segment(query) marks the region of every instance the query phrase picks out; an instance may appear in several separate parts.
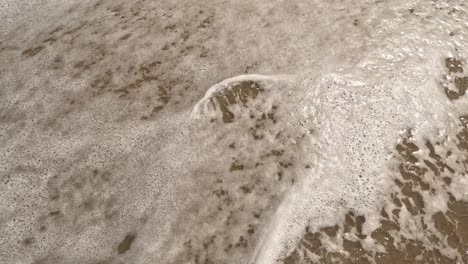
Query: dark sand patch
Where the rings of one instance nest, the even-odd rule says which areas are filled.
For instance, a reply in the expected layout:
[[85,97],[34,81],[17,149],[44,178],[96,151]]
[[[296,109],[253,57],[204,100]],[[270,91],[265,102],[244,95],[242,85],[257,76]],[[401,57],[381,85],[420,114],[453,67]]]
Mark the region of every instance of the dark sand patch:
[[[382,207],[380,217],[380,226],[367,234],[362,234],[362,225],[367,220],[363,216],[351,211],[347,213],[344,220],[340,224],[323,228],[315,233],[306,228],[306,233],[293,251],[282,262],[286,264],[307,263],[374,263],[381,264],[394,263],[398,264],[409,263],[468,263],[468,224],[468,202],[457,200],[446,188],[451,184],[453,175],[456,171],[443,162],[443,156],[449,156],[456,152],[461,156],[459,163],[468,164],[468,149],[465,145],[468,143],[466,119],[463,115],[460,119],[462,130],[457,136],[459,140],[457,149],[447,149],[444,153],[436,152],[434,145],[443,146],[443,142],[432,142],[428,140],[425,145],[419,146],[412,142],[410,131],[405,135],[401,144],[396,145],[396,159],[400,160],[399,173],[395,180],[398,191],[390,193],[387,199],[391,202]],[[449,210],[445,212],[440,211],[430,216],[426,211],[422,192],[429,192],[432,197],[443,193],[450,198],[447,204]],[[419,234],[418,239],[407,237],[401,232],[402,224],[407,224],[408,219],[401,218],[402,208],[409,212],[409,221],[413,222],[416,229],[411,231]],[[385,249],[385,253],[370,251],[363,248],[364,240],[369,236],[379,245]],[[337,243],[336,236],[341,238],[344,252],[333,251],[326,247],[324,241],[331,241]],[[454,257],[447,255],[446,247],[458,251],[460,257]],[[428,151],[429,155],[417,158],[414,153],[421,149]],[[424,222],[428,215],[431,219],[434,225]]]

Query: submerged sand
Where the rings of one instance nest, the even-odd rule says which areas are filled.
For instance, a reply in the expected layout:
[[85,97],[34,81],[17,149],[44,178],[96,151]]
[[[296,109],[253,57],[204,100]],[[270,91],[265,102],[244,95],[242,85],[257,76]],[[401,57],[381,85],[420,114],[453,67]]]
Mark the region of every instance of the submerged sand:
[[7,0],[0,4],[0,99],[0,263],[8,263],[324,263],[468,263],[468,116],[466,92],[468,85],[468,11],[464,1],[298,1],[114,1],[108,0],[60,1],[41,0],[22,2]]

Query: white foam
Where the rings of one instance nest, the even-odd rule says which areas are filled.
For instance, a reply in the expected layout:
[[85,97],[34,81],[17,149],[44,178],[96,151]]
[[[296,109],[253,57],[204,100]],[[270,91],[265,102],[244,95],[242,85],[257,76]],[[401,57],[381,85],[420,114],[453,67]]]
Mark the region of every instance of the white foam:
[[[19,60],[22,51],[36,44],[37,30],[44,28],[44,34],[54,30],[55,18],[69,19],[62,11],[71,6],[64,3],[50,16],[46,13],[57,3],[50,1],[34,13],[39,19],[15,18],[19,6],[1,14],[13,22],[0,32],[8,32],[18,49],[0,54],[0,58],[14,62],[1,65],[2,109],[15,109],[7,113],[14,120],[1,128],[0,172],[2,176],[15,175],[0,191],[2,212],[0,233],[2,237],[0,261],[30,262],[47,255],[50,249],[71,263],[85,258],[91,262],[115,254],[116,244],[129,232],[139,229],[136,242],[122,260],[135,263],[171,263],[183,249],[183,240],[225,228],[221,225],[199,224],[205,218],[185,217],[193,202],[210,202],[212,182],[208,181],[226,173],[233,157],[253,162],[244,174],[269,182],[273,188],[264,194],[242,200],[243,212],[265,207],[266,215],[253,256],[237,255],[229,261],[249,259],[253,263],[272,264],[293,248],[308,225],[313,230],[338,222],[350,208],[366,215],[364,231],[373,229],[377,222],[371,216],[382,202],[381,197],[392,185],[391,153],[400,131],[412,127],[417,142],[424,142],[424,137],[454,137],[451,128],[468,104],[466,98],[450,103],[437,81],[443,72],[443,58],[455,55],[466,58],[467,36],[466,8],[460,5],[453,21],[424,0],[410,3],[418,8],[414,14],[409,13],[407,0],[381,4],[367,1],[347,6],[340,2],[313,1],[301,3],[282,3],[292,15],[266,1],[211,4],[217,25],[204,32],[217,41],[203,41],[197,33],[189,37],[217,52],[209,61],[197,58],[192,65],[183,59],[182,69],[172,70],[182,76],[185,69],[195,72],[194,82],[210,87],[205,93],[193,89],[186,100],[198,103],[176,110],[164,109],[155,121],[141,122],[138,118],[146,102],[135,95],[134,101],[122,101],[109,94],[87,101],[65,118],[60,114],[68,109],[63,99],[73,94],[86,95],[89,75],[77,80],[65,75],[71,66],[57,74],[43,68],[53,59],[54,49],[47,46],[37,57]],[[233,104],[232,109],[239,121],[232,124],[210,124],[209,117],[220,115],[208,106],[208,100],[234,82],[255,81],[265,84],[266,94],[248,102],[247,108]],[[138,63],[160,52],[157,44],[164,43],[164,33],[150,30],[138,33],[142,43],[132,43],[140,49],[120,44],[121,53],[106,55],[123,64]],[[287,150],[297,164],[308,163],[311,168],[293,167],[294,185],[278,184],[267,177],[276,174],[279,164],[268,159],[266,169],[255,169],[253,163],[272,148],[279,146]],[[274,105],[278,105],[277,124],[266,124],[264,141],[256,141],[251,138],[248,129],[256,124],[248,116],[249,111],[259,115]],[[93,169],[112,172],[113,182],[74,190],[74,180],[87,180]],[[53,210],[55,205],[67,214],[64,221],[47,220],[53,230],[44,234],[29,230],[38,224],[37,219]],[[109,10],[119,3],[102,1],[106,8],[88,15],[92,22],[103,15],[106,28],[118,28],[120,21]],[[94,39],[90,30],[75,38],[83,47],[93,42],[117,41],[111,36]],[[26,254],[17,242],[32,233],[42,242]],[[257,72],[271,75],[253,74],[241,75],[216,83],[230,74],[235,75],[245,71],[240,64],[258,62]],[[90,214],[76,208],[89,196],[97,197],[99,207]],[[58,205],[48,201],[48,192],[55,187],[71,196]],[[451,190],[458,198],[466,197],[466,179],[457,177]],[[175,1],[176,8],[159,8],[168,14],[177,13],[183,20],[186,3]],[[438,201],[427,208],[432,211],[444,209],[447,197],[426,198]],[[411,234],[410,212],[402,210],[401,217],[409,225],[406,231]],[[243,148],[227,154],[225,147],[233,141]],[[225,231],[227,236],[236,237],[242,230],[237,226]],[[74,63],[80,56],[90,57],[92,52],[76,53],[69,60]],[[175,64],[179,61],[165,54],[158,58]],[[18,37],[12,29],[21,25],[27,19]],[[56,186],[47,186],[55,175],[59,175]],[[115,213],[113,220],[103,220],[103,214]],[[26,166],[26,172],[16,173],[17,165]],[[145,86],[146,90],[157,89],[158,82]],[[123,9],[133,7],[131,2],[122,1]],[[157,27],[142,21],[137,27]],[[26,83],[19,90],[14,86],[17,81]],[[452,39],[446,39],[450,30],[457,33]],[[95,0],[81,4],[91,9]],[[177,227],[186,228],[187,232],[175,233]],[[137,59],[127,62],[123,53]],[[60,120],[49,129],[45,123]],[[283,199],[276,210],[274,199]],[[162,17],[158,12],[145,18]],[[200,206],[201,214],[211,208]],[[356,15],[360,26],[352,25]],[[375,246],[369,238],[367,248]],[[282,131],[284,138],[275,138]]]
[[[308,93],[318,96],[308,103],[317,109],[314,119],[317,130],[316,147],[313,151],[315,169],[306,175],[301,185],[293,187],[282,203],[254,257],[252,263],[275,263],[285,253],[293,249],[297,240],[304,232],[306,226],[310,226],[314,232],[319,228],[337,223],[337,215],[342,215],[351,209],[365,215],[367,219],[363,230],[374,230],[370,227],[378,225],[378,217],[371,217],[379,214],[378,207],[385,202],[380,195],[385,195],[392,184],[394,170],[389,162],[393,147],[398,138],[397,132],[414,127],[415,141],[424,142],[424,138],[437,135],[459,121],[455,120],[460,113],[446,98],[438,84],[430,76],[440,76],[437,60],[425,59],[444,48],[445,44],[434,43],[435,47],[420,50],[420,59],[424,61],[418,65],[411,64],[411,68],[401,67],[400,60],[390,56],[395,50],[384,49],[378,53],[386,56],[384,61],[376,62],[374,57],[362,59],[361,65],[376,63],[384,65],[385,71],[375,71],[377,78],[371,77],[365,69],[361,72],[355,69],[354,75],[327,74],[316,80],[312,80],[298,90],[306,98]],[[407,35],[401,35],[393,41],[403,44]],[[400,46],[391,48],[402,52],[405,48]],[[388,59],[392,61],[390,65]]]

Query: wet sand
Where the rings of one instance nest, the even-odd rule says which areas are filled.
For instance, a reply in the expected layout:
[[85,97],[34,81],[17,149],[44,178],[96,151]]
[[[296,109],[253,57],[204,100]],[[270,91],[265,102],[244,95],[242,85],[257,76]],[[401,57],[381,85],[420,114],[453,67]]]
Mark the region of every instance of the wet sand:
[[[461,172],[466,177],[468,161],[468,117],[464,115],[459,117],[456,145],[448,147],[446,142],[432,142],[428,138],[424,145],[414,144],[411,128],[402,134],[400,143],[395,146],[394,155],[396,174],[393,191],[385,194],[387,202],[380,208],[379,225],[369,230],[363,230],[363,225],[366,221],[366,217],[350,210],[337,225],[323,227],[316,231],[312,231],[307,227],[303,236],[295,249],[282,262],[286,264],[301,263],[468,263],[468,201],[455,198],[448,188],[452,183],[453,175]],[[444,60],[446,69],[441,78],[441,86],[450,100],[457,100],[466,93],[466,69],[459,59],[451,57]],[[425,208],[425,202],[422,195],[428,195],[432,197],[445,196],[450,197],[442,206],[445,210],[428,213]],[[384,250],[365,249],[369,235]],[[456,167],[451,167],[443,161],[452,156],[458,157],[455,161]],[[330,243],[343,246],[342,250],[334,251],[330,250]],[[460,254],[447,253],[452,250]],[[423,149],[423,154],[415,154]],[[402,225],[407,232],[402,232]],[[451,90],[448,86],[455,86]],[[432,202],[438,202],[436,198]]]
[[[468,259],[468,202],[456,199],[446,188],[452,184],[451,175],[456,171],[441,161],[441,156],[449,156],[460,151],[462,159],[455,161],[459,164],[467,164],[466,142],[468,132],[465,117],[460,117],[461,132],[457,136],[460,140],[456,149],[444,149],[443,153],[435,153],[434,145],[439,146],[445,143],[426,141],[425,146],[418,146],[411,142],[411,134],[410,130],[403,138],[402,143],[396,146],[395,159],[399,161],[399,174],[395,180],[396,191],[388,194],[391,202],[381,208],[380,225],[374,229],[363,231],[363,225],[367,219],[363,216],[352,211],[348,212],[342,222],[336,225],[321,228],[319,231],[313,232],[308,229],[295,250],[282,261],[286,264],[297,263],[466,263]],[[428,193],[432,196],[447,195],[450,201],[446,204],[448,211],[439,211],[434,214],[425,213],[425,205],[422,196],[424,192]],[[367,250],[363,247],[369,235],[374,241],[386,251],[382,252]],[[325,245],[338,241],[343,244],[343,251],[330,251]],[[421,149],[425,148],[430,151],[428,156],[417,157],[413,154]],[[401,233],[401,225],[414,225],[409,234]],[[453,249],[460,254],[455,257],[446,256],[447,249]],[[429,218],[431,223],[424,222]]]
[[[422,147],[412,142],[411,128],[402,135],[401,142],[395,146],[395,159],[399,172],[396,177],[394,191],[387,194],[383,200],[389,200],[381,209],[379,220],[380,225],[370,230],[363,231],[363,224],[367,221],[364,216],[352,211],[348,212],[340,224],[324,227],[314,232],[307,228],[296,249],[283,259],[283,263],[287,264],[300,263],[468,263],[468,202],[463,199],[456,199],[447,187],[452,184],[453,174],[461,172],[466,177],[468,161],[468,116],[459,116],[459,132],[456,136],[456,143],[455,148],[447,147],[446,142],[432,142],[428,139]],[[443,75],[441,85],[450,100],[456,100],[465,94],[466,89],[465,78],[466,72],[462,62],[455,58],[445,58],[446,71]],[[432,214],[426,213],[424,200],[422,196],[425,192],[434,197],[439,196],[449,196],[448,202],[443,205],[448,210],[438,211]],[[366,240],[368,236],[375,240],[385,251],[370,250],[365,248]],[[453,168],[443,162],[442,157],[449,157],[453,155],[459,158],[455,162],[458,166]],[[410,233],[401,233],[401,225],[408,225],[409,221],[414,226]],[[333,251],[329,250],[329,243],[343,244],[343,250]],[[448,256],[444,253],[448,248],[457,251],[459,256]],[[423,156],[415,154],[424,148]],[[448,86],[455,86],[451,90]],[[436,152],[434,145],[438,147]]]
[[[0,13],[6,22],[0,34],[0,263],[189,263],[193,264],[244,263],[468,263],[468,198],[466,194],[466,167],[468,163],[468,112],[458,111],[465,106],[468,83],[466,4],[462,1],[417,3],[362,1],[356,4],[303,2],[242,1],[238,2],[133,1],[87,0],[79,3],[43,1],[20,4],[7,2]],[[394,78],[410,84],[434,83],[440,95],[422,109],[415,107],[415,121],[394,129],[395,138],[390,144],[390,175],[381,176],[381,186],[354,172],[326,171],[333,181],[346,176],[341,193],[328,192],[334,199],[323,208],[338,208],[329,226],[310,219],[299,235],[274,236],[281,219],[292,219],[290,225],[305,225],[288,215],[281,215],[289,194],[305,185],[316,193],[327,192],[326,178],[314,178],[322,160],[318,159],[332,142],[353,133],[352,128],[364,122],[360,115],[380,99],[356,83],[347,94],[345,81],[319,82],[329,73],[372,87]],[[364,126],[375,138],[367,138],[364,130],[356,146],[342,145],[332,158],[333,167],[344,166],[346,156],[359,156],[368,142],[379,155],[388,148],[377,137],[379,126]],[[432,116],[423,109],[441,106],[451,121],[434,129],[445,136],[424,129]],[[299,211],[292,213],[317,220],[324,212]],[[208,88],[234,76],[245,77],[218,87],[211,95]],[[326,107],[332,110],[330,132],[324,129],[327,124],[316,116],[326,117]],[[285,241],[267,262],[261,253],[275,247],[281,241]],[[328,106],[318,99],[324,92],[336,96]],[[425,96],[416,88],[403,105]],[[412,115],[395,109],[387,109],[388,117]],[[374,164],[364,161],[351,165],[364,171]],[[379,205],[365,212],[352,204]],[[382,89],[405,89],[392,84]],[[301,94],[307,84],[311,94]],[[349,108],[340,106],[341,101],[352,104]],[[359,193],[355,201],[349,192]]]

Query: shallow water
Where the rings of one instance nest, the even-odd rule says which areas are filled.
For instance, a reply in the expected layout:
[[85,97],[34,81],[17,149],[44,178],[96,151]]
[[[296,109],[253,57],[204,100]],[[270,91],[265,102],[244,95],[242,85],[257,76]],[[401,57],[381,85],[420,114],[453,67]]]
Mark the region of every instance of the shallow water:
[[25,3],[7,0],[0,3],[0,115],[0,263],[438,263],[468,263],[468,116],[468,54],[468,15],[465,1],[232,1],[113,1],[109,0],[61,1],[36,0]]

